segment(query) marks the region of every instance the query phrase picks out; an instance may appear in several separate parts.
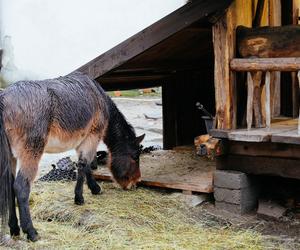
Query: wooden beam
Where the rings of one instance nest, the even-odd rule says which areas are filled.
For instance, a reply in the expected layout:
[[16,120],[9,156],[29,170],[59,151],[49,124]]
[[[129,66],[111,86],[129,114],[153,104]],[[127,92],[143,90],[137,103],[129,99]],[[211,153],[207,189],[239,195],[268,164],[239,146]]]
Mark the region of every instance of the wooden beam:
[[[277,71],[278,72],[271,72],[271,108],[272,106],[271,112],[272,118],[280,115],[281,109],[281,72]],[[281,5],[281,0],[269,0],[269,22],[270,26],[281,26],[282,22],[281,21],[281,10],[282,12]]]
[[288,26],[268,27],[261,27],[253,29],[242,26],[238,27],[236,32],[237,36],[237,41],[239,54],[244,58],[255,57],[267,58],[272,57],[300,57],[300,26],[296,25],[286,25]]
[[97,79],[98,80],[102,83],[107,83],[120,82],[118,83],[125,82],[129,82],[146,81],[144,82],[150,81],[159,80],[164,78],[170,76],[170,74],[150,74],[138,75],[139,74],[132,76],[133,75],[126,76],[128,75],[119,75],[113,76],[115,75],[108,76],[104,76]]
[[247,129],[250,130],[252,126],[253,112],[253,103],[254,95],[253,97],[254,91],[254,84],[252,76],[250,72],[248,72],[247,75],[247,112],[246,117],[247,125]]
[[163,147],[166,151],[167,150],[174,148],[177,144],[177,128],[176,124],[177,120],[176,113],[176,88],[173,86],[177,83],[172,82],[177,80],[173,77],[168,78],[170,79],[166,79],[162,86],[162,97],[163,125]]
[[[300,71],[298,71],[297,76],[299,87],[297,92],[299,96],[300,82]],[[300,113],[299,111],[298,125],[298,135],[300,135]]]
[[229,156],[218,157],[216,163],[217,169],[224,170],[235,170],[240,171],[251,174],[264,175],[274,175],[289,178],[300,179],[300,159],[292,159],[273,157],[264,157],[241,155],[227,155]]
[[94,59],[76,70],[84,73],[95,79],[125,63],[127,61],[133,58],[157,44],[170,37],[181,30],[202,19],[204,19],[218,11],[226,9],[233,0],[216,0],[214,1],[194,1],[185,5],[167,16],[133,36],[123,42],[115,47]]
[[225,145],[227,146],[226,151],[228,154],[235,155],[244,155],[253,156],[260,157],[258,156],[269,157],[277,157],[286,158],[299,159],[300,161],[300,145],[291,144],[287,144],[268,142],[261,142],[257,143],[253,142],[244,142],[230,141]]
[[125,82],[108,82],[104,83],[98,80],[97,80],[101,86],[105,91],[122,90],[139,89],[156,87],[161,86],[162,82],[160,81],[154,80],[156,81],[145,81]]
[[236,71],[290,71],[296,71],[300,70],[300,57],[291,57],[289,58],[245,58],[239,59],[241,58],[235,58],[231,60],[230,65],[231,70]]
[[232,5],[228,10],[226,14],[213,26],[213,41],[214,45],[215,65],[214,77],[215,87],[216,111],[216,125],[218,129],[234,129],[236,126],[236,115],[235,92],[235,77],[234,73],[230,71],[229,64],[230,60],[235,57],[235,28],[236,24],[235,15],[235,5]]
[[270,91],[270,86],[271,76],[269,71],[266,72],[265,91],[266,92],[265,95],[266,95],[265,100],[266,119],[266,128],[269,129],[270,129],[271,123],[271,112]]
[[[251,74],[253,82],[253,106],[254,115],[255,127],[258,128],[264,127],[265,123],[265,117],[263,116],[262,107],[262,91],[263,87],[262,78],[262,72],[260,71],[256,71],[258,72],[248,72],[248,74]],[[248,97],[249,99],[249,95],[248,93]],[[247,111],[248,109],[248,107],[247,106]],[[251,107],[249,107],[249,108],[253,108]]]

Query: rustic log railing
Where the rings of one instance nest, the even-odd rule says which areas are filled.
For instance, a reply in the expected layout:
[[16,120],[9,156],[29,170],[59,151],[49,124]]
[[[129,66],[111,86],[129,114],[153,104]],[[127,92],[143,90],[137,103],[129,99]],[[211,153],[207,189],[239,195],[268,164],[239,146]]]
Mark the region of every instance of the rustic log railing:
[[[300,57],[291,57],[289,58],[242,58],[240,59],[236,58],[231,60],[230,65],[230,69],[233,71],[243,71],[247,72],[247,85],[248,90],[247,97],[247,129],[250,130],[252,125],[253,113],[253,109],[256,114],[257,123],[260,123],[261,110],[257,103],[258,101],[254,99],[254,92],[256,86],[260,86],[261,78],[261,71],[266,71],[265,85],[266,93],[265,101],[266,123],[266,128],[270,128],[271,124],[270,89],[270,71],[289,71],[291,72],[298,71],[297,78],[298,76],[299,88],[300,88]],[[298,125],[298,133],[300,136],[300,116],[299,114]]]

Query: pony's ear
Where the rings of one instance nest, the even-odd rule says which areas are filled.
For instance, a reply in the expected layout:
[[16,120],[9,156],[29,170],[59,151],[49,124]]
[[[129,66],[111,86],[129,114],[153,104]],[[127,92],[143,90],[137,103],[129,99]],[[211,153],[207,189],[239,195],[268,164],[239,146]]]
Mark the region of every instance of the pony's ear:
[[145,134],[142,135],[137,137],[136,138],[136,143],[139,144],[142,142],[145,136]]

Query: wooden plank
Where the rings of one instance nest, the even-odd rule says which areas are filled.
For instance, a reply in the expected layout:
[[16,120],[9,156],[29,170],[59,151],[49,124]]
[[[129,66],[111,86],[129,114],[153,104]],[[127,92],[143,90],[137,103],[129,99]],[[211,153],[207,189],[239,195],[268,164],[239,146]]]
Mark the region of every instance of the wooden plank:
[[214,137],[217,138],[221,138],[225,139],[228,138],[228,133],[231,131],[229,130],[215,129],[211,129],[209,134]]
[[[215,162],[209,162],[196,155],[193,150],[184,150],[176,151],[157,151],[147,154],[141,156],[141,167],[142,179],[139,185],[184,190],[196,192],[200,192],[209,193],[213,192],[213,172],[215,168]],[[107,168],[101,168],[98,170],[93,172],[94,177],[99,180],[111,180],[111,174]],[[186,159],[182,163],[178,163],[176,156],[177,157]]]
[[238,71],[292,71],[296,71],[300,70],[300,57],[293,57],[289,58],[235,58],[231,60],[230,65],[231,70]]
[[272,124],[271,123],[270,129],[266,128],[253,128],[250,130],[246,129],[226,130],[220,130],[216,129],[211,131],[211,135],[214,137],[219,138],[225,138],[233,141],[256,142],[266,142],[271,141],[271,137],[276,134],[278,134],[295,130],[297,127],[298,122],[297,119],[275,119]]
[[252,142],[245,142],[229,141],[226,145],[227,145],[227,147],[226,151],[231,155],[241,155],[256,156],[271,157],[275,157],[295,159],[300,159],[300,145],[291,144],[287,144],[268,142],[258,142],[260,143]]
[[282,143],[296,144],[300,144],[300,135],[298,133],[298,129],[293,129],[295,130],[292,130],[280,133],[275,133],[277,134],[272,135],[271,141],[273,142]]
[[227,155],[229,156],[218,157],[216,162],[217,166],[217,169],[224,170],[235,170],[240,171],[251,174],[262,175],[275,175],[283,177],[290,178],[300,179],[300,160],[294,159],[281,158],[273,157],[259,157],[255,156],[235,155]]
[[191,3],[187,4],[170,14],[133,36],[101,55],[92,60],[76,70],[84,73],[95,79],[119,66],[157,44],[170,37],[179,31],[202,19],[203,19],[219,11],[227,8],[231,2],[231,0],[218,0],[216,1],[194,1]]
[[228,139],[231,140],[236,141],[257,142],[266,142],[271,141],[271,138],[276,135],[279,134],[292,131],[296,128],[292,127],[282,127],[274,128],[270,127],[272,128],[262,128],[249,130],[243,129],[232,131],[228,133]]
[[261,128],[259,129],[253,129],[251,130],[241,129],[229,132],[228,134],[228,138],[229,140],[238,141],[257,142],[265,142],[270,141],[272,132],[269,130],[265,128]]

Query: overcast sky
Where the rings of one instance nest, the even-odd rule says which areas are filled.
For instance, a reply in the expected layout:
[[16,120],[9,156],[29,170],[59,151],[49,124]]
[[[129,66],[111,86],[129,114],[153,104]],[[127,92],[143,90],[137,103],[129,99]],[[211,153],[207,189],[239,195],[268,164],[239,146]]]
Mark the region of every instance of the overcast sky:
[[1,0],[1,32],[2,42],[4,36],[11,36],[12,44],[14,48],[14,62],[18,70],[28,74],[32,73],[40,78],[53,77],[66,74],[70,72],[139,31],[181,6],[185,1],[181,0],[86,0]]

